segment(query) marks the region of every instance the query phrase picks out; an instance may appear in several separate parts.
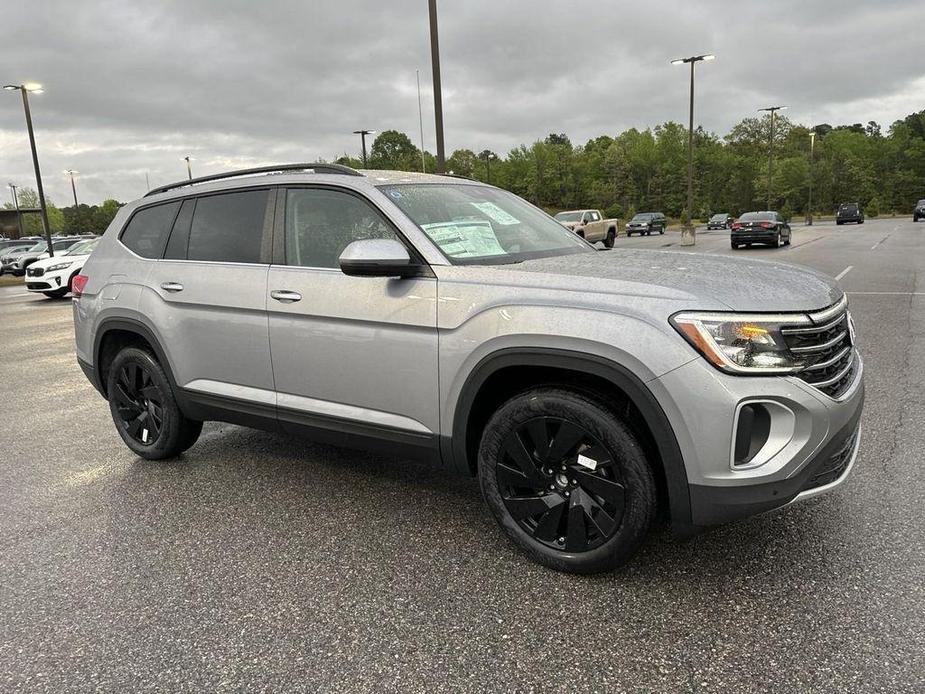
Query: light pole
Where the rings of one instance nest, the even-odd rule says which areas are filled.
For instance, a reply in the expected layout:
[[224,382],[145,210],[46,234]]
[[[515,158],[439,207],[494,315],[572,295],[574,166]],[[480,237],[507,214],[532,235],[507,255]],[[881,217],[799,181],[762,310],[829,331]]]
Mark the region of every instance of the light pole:
[[44,91],[41,84],[33,83],[24,83],[19,85],[8,84],[3,86],[3,90],[17,91],[21,93],[33,160],[40,206],[40,210],[49,256],[53,258],[54,254],[50,226],[48,220],[47,210],[36,147],[30,108],[28,98],[28,93],[40,93]]
[[188,171],[188,179],[192,181],[191,162],[191,156],[187,155],[182,159],[186,162]]
[[484,159],[486,163],[486,174],[487,178],[486,182],[489,184],[491,183],[490,174],[490,163],[492,159],[496,159],[497,157],[494,153],[488,150],[486,150],[479,156]]
[[420,139],[421,145],[421,151],[422,173],[426,173],[426,169],[424,149],[423,121],[421,100],[420,77],[419,70],[416,70],[417,93],[419,116]]
[[773,159],[774,135],[774,131],[775,115],[778,110],[782,110],[788,108],[787,106],[774,106],[765,108],[757,109],[761,112],[770,112],[770,131],[768,161],[768,181],[767,204],[767,209],[770,210],[772,205],[772,181]]
[[8,183],[11,190],[14,203],[14,207],[17,213],[17,221],[19,233],[19,237],[22,238],[24,236],[24,232],[22,222],[22,216],[19,208],[17,192],[16,192],[18,187],[12,183]]
[[811,130],[810,135],[811,144],[810,151],[809,174],[808,214],[807,219],[807,226],[813,226],[812,205],[813,168],[814,162],[814,150],[815,130]]
[[75,182],[74,175],[80,172],[72,169],[68,169],[63,173],[69,175],[71,184],[74,203],[75,211],[75,215],[78,207],[78,201],[76,191],[76,187]]
[[359,130],[353,131],[354,134],[358,134],[361,136],[362,152],[362,157],[364,169],[368,167],[367,161],[366,138],[367,135],[373,134],[377,131],[373,130],[368,130],[363,129]]
[[436,0],[428,0],[432,66],[434,93],[436,150],[436,174],[445,174],[445,154],[443,124],[442,95],[440,71],[438,31]]
[[672,60],[671,64],[675,65],[690,64],[689,126],[688,149],[688,173],[687,216],[686,224],[682,229],[681,246],[690,246],[695,244],[695,228],[693,222],[693,140],[694,118],[694,67],[697,62],[709,60],[713,60],[715,56],[711,54],[705,54]]

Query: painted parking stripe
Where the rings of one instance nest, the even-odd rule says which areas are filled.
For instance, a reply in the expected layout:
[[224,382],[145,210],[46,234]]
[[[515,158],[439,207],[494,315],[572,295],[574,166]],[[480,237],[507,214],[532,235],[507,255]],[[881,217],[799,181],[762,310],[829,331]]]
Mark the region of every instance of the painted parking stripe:
[[835,277],[836,281],[839,281],[847,275],[853,268],[854,267],[849,265],[848,267],[847,267],[843,270]]

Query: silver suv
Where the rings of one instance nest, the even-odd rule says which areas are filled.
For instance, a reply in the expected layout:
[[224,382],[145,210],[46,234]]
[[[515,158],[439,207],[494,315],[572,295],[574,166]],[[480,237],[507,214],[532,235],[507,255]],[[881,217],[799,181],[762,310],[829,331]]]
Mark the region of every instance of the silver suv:
[[478,476],[487,505],[508,536],[532,558],[562,571],[591,572],[613,568],[629,559],[657,518],[667,518],[678,535],[769,510],[831,489],[846,480],[857,453],[863,396],[862,367],[844,294],[829,276],[785,264],[646,250],[598,250],[516,195],[477,182],[439,176],[306,164],[248,170],[165,186],[122,208],[73,284],[77,355],[85,374],[108,401],[119,436],[138,455],[149,460],[176,456],[194,444],[206,419],[303,434],[325,442],[432,459],[448,469]]

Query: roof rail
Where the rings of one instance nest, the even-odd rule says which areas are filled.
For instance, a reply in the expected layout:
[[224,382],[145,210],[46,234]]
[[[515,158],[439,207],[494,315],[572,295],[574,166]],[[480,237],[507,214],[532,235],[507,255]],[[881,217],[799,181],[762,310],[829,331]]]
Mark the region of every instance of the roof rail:
[[197,184],[249,175],[281,173],[285,172],[311,170],[317,173],[332,173],[355,176],[363,176],[363,174],[352,168],[338,164],[328,163],[297,163],[259,167],[229,171],[224,173],[208,175],[181,181],[151,189],[145,196],[146,197],[176,189]]

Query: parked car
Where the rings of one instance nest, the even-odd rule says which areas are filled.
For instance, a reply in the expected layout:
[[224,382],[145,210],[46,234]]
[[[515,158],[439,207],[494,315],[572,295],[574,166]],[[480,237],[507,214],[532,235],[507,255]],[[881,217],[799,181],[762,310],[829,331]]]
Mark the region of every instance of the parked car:
[[613,247],[616,238],[618,225],[618,219],[605,219],[599,210],[592,209],[565,211],[555,214],[555,218],[565,227],[591,243],[602,241],[606,247]]
[[8,273],[13,273],[16,262],[21,256],[33,253],[38,254],[47,250],[47,244],[43,241],[26,246],[18,246],[5,250],[0,258],[0,275]]
[[635,233],[649,235],[654,232],[663,234],[668,223],[664,214],[656,212],[637,213],[626,225],[626,232],[628,237]]
[[788,223],[778,211],[756,211],[743,214],[732,226],[730,237],[732,249],[737,249],[741,246],[749,247],[754,243],[778,247],[791,244],[791,229]]
[[707,230],[718,229],[731,229],[732,225],[735,221],[733,216],[727,213],[719,213],[711,216],[707,224]]
[[[560,570],[591,573],[627,562],[661,512],[681,535],[833,490],[848,477],[858,450],[864,386],[846,295],[831,277],[786,264],[652,250],[597,251],[541,211],[505,190],[459,178],[379,170],[369,177],[341,165],[301,164],[203,177],[159,188],[121,208],[73,284],[76,346],[80,367],[108,402],[116,430],[133,453],[145,459],[173,458],[194,445],[206,419],[309,435],[324,442],[422,457],[478,478],[488,507],[508,537],[531,558]],[[346,504],[351,490],[337,490]]]
[[0,256],[2,256],[12,252],[15,250],[25,250],[35,245],[34,241],[23,239],[9,240],[5,239],[0,242]]
[[32,292],[42,293],[50,298],[59,298],[71,291],[73,279],[79,273],[85,262],[99,242],[99,238],[84,240],[72,246],[62,254],[38,259],[29,266],[26,271],[26,289]]
[[917,203],[913,213],[913,221],[917,222],[921,219],[925,219],[925,199],[920,199]]
[[836,224],[839,225],[850,222],[860,224],[864,224],[864,215],[859,203],[855,202],[853,203],[842,203],[839,207],[836,214]]
[[[12,264],[11,269],[12,274],[16,276],[21,276],[25,275],[26,269],[37,260],[49,257],[47,250],[47,243],[43,241],[23,253],[16,254],[15,259]],[[79,237],[67,237],[69,238],[52,239],[52,249],[56,255],[68,249],[75,244],[83,240]]]

